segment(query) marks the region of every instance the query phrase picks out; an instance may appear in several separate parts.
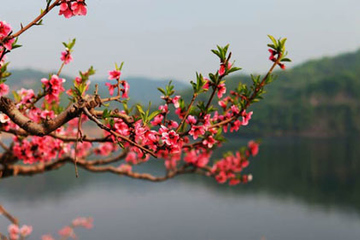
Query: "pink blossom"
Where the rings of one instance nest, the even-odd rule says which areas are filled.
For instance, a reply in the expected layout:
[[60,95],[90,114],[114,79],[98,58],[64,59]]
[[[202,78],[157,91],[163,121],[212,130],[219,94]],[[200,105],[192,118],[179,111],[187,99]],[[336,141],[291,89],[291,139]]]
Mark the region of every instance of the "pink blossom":
[[163,113],[168,113],[169,112],[168,109],[168,105],[164,104],[166,105],[161,105],[159,106],[159,110]]
[[237,115],[240,111],[238,106],[234,105],[231,106],[231,110],[233,114],[233,115]]
[[210,84],[210,80],[205,78],[204,79],[206,82],[203,86],[202,88],[206,91],[209,90]]
[[151,124],[154,126],[161,125],[162,122],[164,117],[162,114],[157,114],[159,115],[155,116],[153,121],[151,121]]
[[166,169],[176,169],[177,163],[176,159],[166,159],[165,161],[165,165]]
[[197,139],[199,135],[204,135],[206,131],[205,130],[204,126],[197,126],[193,125],[189,132],[190,135],[193,136],[194,140],[196,140]]
[[231,178],[229,181],[229,185],[232,186],[236,185],[240,183],[240,179],[233,177],[235,178]]
[[170,146],[173,145],[177,145],[179,139],[179,135],[173,130],[171,130],[167,132],[164,132],[161,134],[161,138],[166,144]]
[[[83,142],[78,142],[77,145],[76,152],[76,156],[80,158],[85,157],[92,146],[93,145],[89,142],[85,142],[85,141]],[[75,155],[75,149],[73,152],[73,155]]]
[[198,167],[203,167],[207,165],[209,161],[211,154],[211,152],[207,152],[202,149],[193,149],[186,153],[186,154],[184,158],[184,161],[188,163],[190,163]]
[[63,0],[60,5],[59,15],[64,15],[65,18],[69,18],[73,16],[74,15],[71,9],[71,3],[67,0]]
[[108,79],[111,80],[116,79],[120,79],[121,72],[118,70],[112,70],[114,71],[109,71],[109,75]]
[[18,226],[14,224],[12,224],[8,226],[8,231],[10,239],[11,240],[15,240],[19,239],[19,233],[20,231]]
[[15,39],[13,38],[11,39],[6,39],[3,43],[4,47],[8,50],[11,50],[12,48],[12,46],[15,41]]
[[23,88],[18,91],[17,90],[17,95],[18,93],[20,100],[21,98],[20,103],[23,104],[31,103],[31,99],[35,97],[34,91],[31,89],[28,90]]
[[114,89],[118,87],[117,84],[114,84],[106,83],[104,84],[108,87],[109,93],[111,96],[114,94]]
[[126,156],[125,160],[127,163],[136,164],[137,164],[138,160],[137,154],[134,152],[129,152]]
[[55,113],[53,111],[45,110],[41,112],[40,117],[43,119],[53,119],[55,117]]
[[112,151],[116,150],[116,148],[113,143],[107,142],[105,143],[101,143],[98,148],[97,148],[94,150],[95,154],[104,156],[108,156]]
[[53,235],[48,234],[46,235],[42,235],[41,240],[56,240],[51,236]]
[[242,125],[244,126],[248,125],[249,120],[250,120],[253,113],[252,111],[248,113],[246,113],[245,109],[242,113]]
[[91,218],[79,217],[75,219],[72,222],[73,226],[76,227],[83,227],[87,229],[89,229],[93,228],[93,219]]
[[178,127],[179,125],[176,121],[170,120],[168,126],[169,130],[170,128],[174,128],[174,129]]
[[2,96],[7,95],[9,90],[9,86],[4,83],[1,83],[0,86],[0,96]]
[[196,124],[197,121],[195,117],[191,115],[188,115],[186,122],[187,123],[191,125],[192,125]]
[[83,16],[87,14],[87,10],[86,5],[84,0],[77,0],[77,2],[72,3],[71,8],[73,12],[74,15],[83,15]]
[[256,156],[258,154],[259,150],[259,144],[254,141],[249,141],[248,145],[250,152],[250,153],[252,156]]
[[270,60],[274,62],[276,61],[275,54],[276,56],[277,52],[271,49],[268,50],[270,53],[269,61]]
[[75,82],[78,86],[79,85],[82,83],[82,78],[78,77],[75,78]]
[[8,36],[11,31],[11,27],[10,24],[9,24],[4,21],[0,21],[0,40],[2,40],[6,37]]
[[123,92],[122,97],[123,98],[128,98],[128,93],[130,86],[124,79],[121,83],[124,88],[121,90]]
[[226,172],[221,171],[215,178],[218,183],[222,184],[226,182],[227,181],[227,177],[225,173]]
[[70,63],[73,59],[71,54],[69,50],[68,49],[65,51],[61,52],[61,58],[60,56],[61,61],[65,62],[63,63],[66,64]]
[[223,99],[219,101],[218,100],[218,104],[223,108],[226,109],[228,101],[224,98],[225,99]]
[[217,94],[218,98],[222,98],[220,97],[224,96],[222,95],[226,93],[226,88],[225,83],[222,83],[218,85],[217,88],[218,92]]
[[172,100],[173,103],[175,108],[179,108],[180,106],[179,101],[181,97],[182,96],[176,95],[178,96],[175,96]]
[[63,237],[69,237],[76,238],[76,236],[74,232],[73,228],[69,227],[70,226],[65,226],[65,227],[58,231],[58,234]]
[[238,131],[240,127],[242,124],[242,123],[240,120],[236,120],[235,122],[231,124],[230,132],[237,131]]
[[242,182],[245,183],[252,181],[253,177],[250,173],[249,175],[243,175],[242,178]]
[[210,135],[207,139],[203,140],[202,144],[208,147],[208,148],[212,148],[212,147],[216,142],[216,140],[211,136]]
[[50,103],[53,101],[59,101],[59,97],[62,92],[65,91],[63,84],[65,81],[65,79],[60,78],[56,75],[51,75],[53,76],[49,80],[45,78],[41,79],[42,84],[43,83],[45,87],[46,93],[45,99]]
[[3,57],[0,62],[0,66],[1,68],[6,60],[6,55],[4,55],[3,54],[4,50],[4,49],[0,47],[0,57],[2,54],[4,56]]
[[31,227],[33,226],[23,225],[20,230],[20,232],[21,236],[25,237],[29,236],[32,232],[33,228]]
[[232,65],[229,61],[227,64],[227,67],[224,66],[226,66],[225,64],[221,64],[220,67],[219,71],[218,72],[219,76],[223,76],[225,74],[226,70],[232,69],[231,68]]
[[120,134],[124,136],[128,136],[130,133],[130,131],[128,125],[121,119],[117,119],[116,121],[115,119],[114,127],[115,131]]
[[61,4],[60,5],[59,15],[64,15],[65,18],[69,18],[76,15],[85,15],[87,14],[87,10],[86,5],[84,0],[78,0],[74,1],[66,0],[62,0]]

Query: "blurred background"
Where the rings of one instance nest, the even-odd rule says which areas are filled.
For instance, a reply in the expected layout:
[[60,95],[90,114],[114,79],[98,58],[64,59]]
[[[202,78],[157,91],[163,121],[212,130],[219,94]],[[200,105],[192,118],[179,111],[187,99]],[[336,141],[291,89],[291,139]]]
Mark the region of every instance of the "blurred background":
[[[91,81],[104,86],[108,71],[114,68],[114,62],[125,62],[122,77],[130,83],[130,101],[145,103],[151,101],[156,104],[161,103],[156,87],[165,85],[172,79],[177,91],[186,97],[191,95],[189,81],[194,80],[196,71],[205,75],[218,69],[219,61],[209,50],[229,43],[235,65],[243,68],[240,74],[227,78],[228,91],[240,82],[249,83],[249,74],[264,74],[271,65],[266,45],[269,41],[266,34],[288,38],[287,50],[293,62],[287,65],[287,71],[276,71],[277,80],[270,85],[263,101],[252,106],[254,113],[252,121],[237,134],[230,137],[227,144],[216,152],[215,160],[223,152],[237,149],[251,139],[262,139],[260,153],[252,162],[247,172],[254,174],[254,181],[244,186],[230,187],[217,184],[214,180],[196,176],[182,176],[164,183],[150,183],[107,175],[97,175],[81,172],[78,180],[71,166],[55,172],[29,178],[16,178],[0,180],[0,202],[23,222],[34,225],[34,233],[30,239],[39,239],[42,233],[54,233],[77,216],[92,216],[95,220],[95,229],[88,231],[79,231],[80,239],[243,239],[247,240],[264,239],[270,240],[303,239],[329,240],[334,239],[352,240],[360,237],[360,137],[360,32],[357,27],[360,22],[360,2],[355,0],[331,1],[287,1],[283,0],[231,1],[184,1],[141,0],[137,1],[93,0],[88,2],[88,16],[65,19],[54,11],[44,19],[44,26],[35,27],[20,38],[19,43],[24,46],[8,55],[12,74],[7,83],[14,90],[40,87],[40,79],[59,68],[63,41],[76,37],[77,43],[74,49],[74,60],[63,72],[69,86],[79,70],[83,71],[93,64],[98,73]],[[45,1],[20,1],[2,0],[0,19],[9,22],[15,30],[32,20],[44,5]],[[162,174],[162,163],[154,162],[141,167],[139,170]],[[5,231],[8,222],[0,218],[0,231]],[[103,86],[99,91],[106,93]]]

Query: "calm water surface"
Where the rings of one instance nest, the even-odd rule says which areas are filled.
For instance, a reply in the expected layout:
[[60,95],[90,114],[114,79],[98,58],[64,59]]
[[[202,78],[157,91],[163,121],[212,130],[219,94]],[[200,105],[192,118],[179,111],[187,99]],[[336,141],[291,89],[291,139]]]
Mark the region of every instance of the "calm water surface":
[[[201,240],[258,240],[262,238],[268,240],[304,240],[308,239],[321,240],[356,240],[360,238],[360,139],[342,139],[270,138],[263,140],[260,154],[251,163],[249,170],[254,176],[254,181],[245,186],[231,187],[217,184],[213,180],[198,176],[182,176],[163,183],[152,183],[109,175],[80,172],[80,179],[75,179],[73,167],[69,166],[61,170],[33,177],[20,177],[0,181],[0,202],[24,223],[32,224],[35,230],[30,239],[40,239],[41,234],[46,233],[56,234],[57,230],[64,226],[77,216],[93,216],[95,224],[94,230],[77,230],[80,239],[94,240],[99,239],[126,239],[186,240],[190,239]],[[238,148],[244,141],[233,138],[226,147],[230,150]],[[159,172],[160,166],[156,163],[142,167],[144,171]],[[4,232],[9,223],[0,217],[0,231]]]

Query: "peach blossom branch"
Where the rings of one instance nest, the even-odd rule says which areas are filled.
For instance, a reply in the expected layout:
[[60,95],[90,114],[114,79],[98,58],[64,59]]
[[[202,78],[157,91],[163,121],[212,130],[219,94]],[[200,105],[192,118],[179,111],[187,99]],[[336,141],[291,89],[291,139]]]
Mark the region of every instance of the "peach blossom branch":
[[56,0],[54,3],[49,6],[44,10],[42,11],[40,15],[39,15],[31,22],[24,27],[20,27],[22,28],[17,32],[9,36],[10,39],[15,38],[19,36],[30,28],[35,25],[48,13],[56,6],[60,3],[61,0]]

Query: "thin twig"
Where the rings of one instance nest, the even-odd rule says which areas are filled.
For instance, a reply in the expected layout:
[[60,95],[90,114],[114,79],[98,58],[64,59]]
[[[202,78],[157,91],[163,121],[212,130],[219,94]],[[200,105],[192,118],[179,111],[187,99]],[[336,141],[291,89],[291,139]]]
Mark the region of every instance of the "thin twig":
[[18,219],[13,216],[7,211],[6,210],[1,204],[0,207],[0,214],[4,216],[12,223],[16,225],[18,225]]
[[177,128],[176,131],[177,133],[181,128],[184,123],[185,123],[186,119],[189,114],[191,108],[193,104],[194,103],[197,96],[197,95],[198,94],[194,93],[191,101],[185,114],[181,122]]
[[84,108],[83,109],[85,114],[101,128],[107,131],[116,137],[117,140],[119,138],[131,144],[132,145],[137,147],[146,153],[148,153],[154,157],[157,158],[156,154],[150,150],[142,146],[128,138],[122,135],[117,133],[111,129],[100,122],[97,118],[92,115],[86,107]]
[[56,0],[54,3],[49,6],[43,11],[42,12],[39,16],[34,19],[34,20],[24,27],[23,27],[17,32],[16,33],[9,36],[9,39],[15,38],[19,36],[27,30],[38,23],[46,14],[50,12],[53,8],[59,4],[61,0]]

